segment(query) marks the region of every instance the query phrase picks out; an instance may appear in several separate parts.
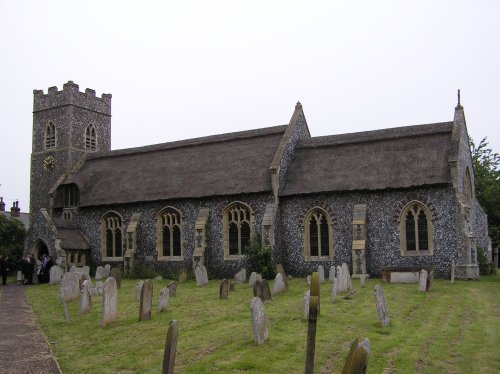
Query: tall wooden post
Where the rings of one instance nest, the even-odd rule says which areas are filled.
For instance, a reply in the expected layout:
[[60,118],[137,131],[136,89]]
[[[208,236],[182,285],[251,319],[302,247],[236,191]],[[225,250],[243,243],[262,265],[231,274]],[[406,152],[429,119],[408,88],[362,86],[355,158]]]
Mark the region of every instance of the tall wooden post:
[[309,312],[308,332],[307,339],[306,355],[305,374],[312,374],[314,367],[315,346],[316,328],[317,318],[318,314],[319,300],[319,292],[320,288],[319,283],[319,275],[317,272],[313,272],[311,278]]

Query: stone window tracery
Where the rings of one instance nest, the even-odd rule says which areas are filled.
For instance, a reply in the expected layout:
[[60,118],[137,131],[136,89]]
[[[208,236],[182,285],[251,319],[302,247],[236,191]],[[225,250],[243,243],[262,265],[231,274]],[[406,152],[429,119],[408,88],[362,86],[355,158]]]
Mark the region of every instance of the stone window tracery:
[[253,212],[250,207],[245,204],[237,202],[232,204],[225,209],[223,215],[224,241],[224,254],[226,259],[237,259],[242,257],[245,253],[245,248],[253,234]]
[[95,126],[91,124],[91,125],[87,126],[85,134],[85,149],[91,151],[96,151],[97,149],[97,138]]
[[44,135],[45,143],[45,149],[47,150],[56,148],[56,131],[53,122],[49,122],[45,130],[45,137]]
[[332,220],[329,214],[321,208],[315,207],[308,212],[304,220],[304,254],[306,261],[329,260],[333,258]]
[[171,207],[167,207],[160,212],[156,217],[157,225],[157,244],[158,260],[183,260],[183,237],[182,232],[183,226],[181,213],[176,209]]
[[122,244],[123,240],[122,225],[122,220],[121,216],[114,212],[108,212],[101,220],[101,251],[103,260],[123,260],[123,251]]
[[422,203],[417,201],[413,201],[405,206],[402,211],[400,217],[400,251],[402,256],[421,255],[432,255],[433,251],[433,227],[431,214],[428,208]]

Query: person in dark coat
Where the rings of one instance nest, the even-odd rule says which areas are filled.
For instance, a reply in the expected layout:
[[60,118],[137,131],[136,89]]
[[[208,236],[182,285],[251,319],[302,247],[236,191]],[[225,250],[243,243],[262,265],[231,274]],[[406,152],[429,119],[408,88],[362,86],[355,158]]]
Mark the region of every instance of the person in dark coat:
[[23,270],[25,278],[25,284],[32,284],[33,276],[35,265],[35,261],[33,255],[29,254],[27,257],[24,264]]
[[44,283],[49,283],[50,279],[50,270],[51,268],[54,264],[53,260],[51,256],[48,256],[44,271],[43,280]]
[[7,285],[6,280],[7,282],[7,277],[9,269],[7,264],[8,256],[6,256],[0,255],[0,273],[2,277],[2,285]]

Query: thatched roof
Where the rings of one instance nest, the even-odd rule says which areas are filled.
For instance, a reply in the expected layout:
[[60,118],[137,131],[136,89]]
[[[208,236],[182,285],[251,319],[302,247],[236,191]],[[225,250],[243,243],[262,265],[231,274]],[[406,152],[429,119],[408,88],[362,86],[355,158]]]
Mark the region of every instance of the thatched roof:
[[452,122],[403,127],[349,134],[302,139],[297,147],[280,194],[284,196],[332,191],[375,190],[393,188],[403,188],[426,185],[445,184],[451,182],[448,160],[451,143]]
[[80,230],[78,225],[75,224],[68,220],[54,218],[53,222],[57,230],[58,238],[61,239],[61,247],[66,250],[89,250],[90,246],[86,238],[82,234]]
[[74,183],[78,185],[80,193],[80,206],[87,206],[160,200],[165,199],[194,198],[272,191],[269,167],[287,126],[278,126],[267,128],[206,137],[136,148],[89,155],[78,171],[72,174],[65,183]]

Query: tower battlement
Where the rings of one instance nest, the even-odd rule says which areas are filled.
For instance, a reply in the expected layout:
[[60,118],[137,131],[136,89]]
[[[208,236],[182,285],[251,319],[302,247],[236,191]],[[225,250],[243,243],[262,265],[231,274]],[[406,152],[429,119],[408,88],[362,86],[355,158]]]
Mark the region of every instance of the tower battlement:
[[87,88],[84,93],[79,91],[79,85],[74,83],[73,81],[69,81],[63,85],[63,89],[60,90],[55,86],[48,88],[47,94],[44,94],[43,90],[33,90],[34,99],[33,110],[35,112],[41,111],[66,105],[72,105],[107,115],[111,116],[111,94],[104,94],[100,97],[96,97],[95,90]]

